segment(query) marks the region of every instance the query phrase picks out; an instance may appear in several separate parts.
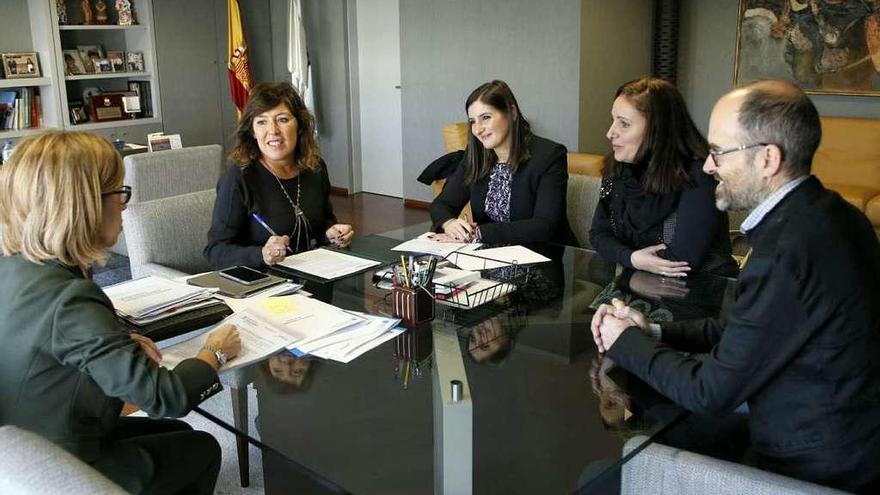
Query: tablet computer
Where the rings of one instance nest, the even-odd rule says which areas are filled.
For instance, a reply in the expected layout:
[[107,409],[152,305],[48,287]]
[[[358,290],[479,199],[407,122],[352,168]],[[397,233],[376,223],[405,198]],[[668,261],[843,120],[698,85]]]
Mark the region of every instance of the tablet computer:
[[260,279],[248,284],[240,283],[230,278],[220,275],[219,270],[190,278],[187,281],[188,284],[201,287],[218,288],[220,294],[226,296],[234,298],[242,298],[272,286],[285,282],[286,278],[266,274],[265,278]]

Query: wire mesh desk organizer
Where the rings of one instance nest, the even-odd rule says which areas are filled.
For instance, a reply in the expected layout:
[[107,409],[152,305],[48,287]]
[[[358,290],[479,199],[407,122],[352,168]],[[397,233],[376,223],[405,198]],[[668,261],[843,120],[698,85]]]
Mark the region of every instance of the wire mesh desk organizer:
[[400,318],[406,327],[411,328],[434,318],[434,285],[432,281],[437,262],[437,258],[431,257],[420,259],[418,257],[401,255],[399,265],[392,266],[392,311],[394,316]]
[[511,262],[494,259],[480,255],[478,250],[469,252],[456,252],[449,255],[446,259],[450,264],[481,272],[481,278],[476,281],[460,285],[435,283],[435,289],[436,299],[442,304],[455,308],[472,309],[516,291],[521,286],[529,282],[531,270],[529,265],[520,265],[515,260]]

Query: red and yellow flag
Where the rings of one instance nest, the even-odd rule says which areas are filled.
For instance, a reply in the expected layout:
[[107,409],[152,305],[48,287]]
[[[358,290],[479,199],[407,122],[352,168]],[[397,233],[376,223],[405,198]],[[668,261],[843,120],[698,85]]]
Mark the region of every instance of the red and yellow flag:
[[228,54],[227,69],[232,100],[238,111],[239,117],[248,99],[248,94],[253,85],[253,78],[249,62],[246,42],[242,26],[238,0],[228,0]]

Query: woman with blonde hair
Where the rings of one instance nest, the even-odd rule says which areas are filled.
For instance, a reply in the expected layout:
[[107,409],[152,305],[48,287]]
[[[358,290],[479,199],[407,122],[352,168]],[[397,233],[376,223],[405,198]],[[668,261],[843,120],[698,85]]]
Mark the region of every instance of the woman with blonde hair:
[[233,164],[218,183],[216,200],[205,255],[216,268],[243,265],[258,268],[279,263],[289,254],[306,251],[320,245],[348,246],[354,233],[351,225],[338,223],[329,199],[330,183],[326,165],[320,157],[313,117],[294,88],[287,82],[262,82],[252,90],[234,134],[235,146],[229,157]]
[[237,356],[241,345],[236,328],[228,325],[212,332],[198,356],[185,360],[172,370],[157,365],[162,356],[150,339],[123,331],[110,300],[90,278],[91,267],[106,260],[105,248],[114,244],[123,226],[121,216],[132,190],[123,184],[124,171],[120,157],[106,138],[81,132],[48,132],[23,140],[0,172],[0,280],[0,341],[4,343],[0,356],[0,422],[36,432],[74,454],[132,493],[212,493],[219,469],[220,453],[216,440],[207,433],[194,431],[185,423],[175,420],[119,417],[125,401],[156,417],[180,417],[220,388],[216,373],[221,361]]

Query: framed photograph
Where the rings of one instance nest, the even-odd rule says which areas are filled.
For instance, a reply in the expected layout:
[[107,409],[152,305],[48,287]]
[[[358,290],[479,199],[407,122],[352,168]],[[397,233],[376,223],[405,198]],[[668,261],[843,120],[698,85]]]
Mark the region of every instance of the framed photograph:
[[95,73],[106,73],[113,72],[113,68],[109,59],[107,58],[93,58],[92,62],[95,67]]
[[151,152],[182,148],[182,142],[179,134],[165,135],[160,132],[158,133],[152,133],[147,135],[148,147],[149,152]]
[[70,101],[69,104],[70,119],[71,123],[75,125],[83,123],[88,122],[88,115],[82,101]]
[[86,73],[84,65],[78,50],[72,49],[67,50],[63,50],[64,70],[65,75],[81,75]]
[[142,72],[145,70],[144,57],[142,52],[127,52],[126,56],[128,71],[133,72]]
[[0,54],[0,60],[2,60],[3,70],[6,79],[27,78],[36,78],[41,77],[41,73],[37,54],[34,52],[24,52],[22,53],[6,53]]
[[782,79],[791,81],[803,88],[807,93],[880,96],[880,11],[871,10],[870,3],[859,0],[840,0],[833,2],[800,2],[789,0],[740,0],[738,23],[734,84],[739,85],[762,79]]
[[78,45],[77,49],[83,62],[86,73],[96,73],[98,72],[93,62],[94,59],[101,59],[106,58],[103,48],[99,45]]
[[120,51],[107,51],[107,57],[109,60],[112,67],[113,72],[126,72],[125,52]]

